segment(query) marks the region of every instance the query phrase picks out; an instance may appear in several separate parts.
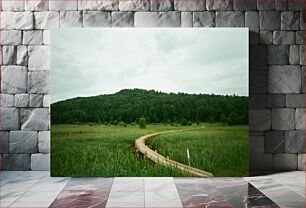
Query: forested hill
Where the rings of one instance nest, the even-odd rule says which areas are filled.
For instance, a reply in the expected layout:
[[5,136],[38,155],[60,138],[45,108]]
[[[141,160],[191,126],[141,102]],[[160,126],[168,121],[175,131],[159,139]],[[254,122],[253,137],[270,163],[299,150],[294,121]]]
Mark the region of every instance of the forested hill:
[[221,122],[231,124],[247,124],[248,120],[248,98],[234,95],[229,96],[217,95],[176,93],[165,93],[152,90],[132,89],[125,89],[113,94],[102,95],[89,97],[79,97],[55,103],[51,105],[51,124],[91,123],[116,123],[121,122],[130,123],[137,122],[140,117],[144,117],[148,123],[170,123],[193,122]]

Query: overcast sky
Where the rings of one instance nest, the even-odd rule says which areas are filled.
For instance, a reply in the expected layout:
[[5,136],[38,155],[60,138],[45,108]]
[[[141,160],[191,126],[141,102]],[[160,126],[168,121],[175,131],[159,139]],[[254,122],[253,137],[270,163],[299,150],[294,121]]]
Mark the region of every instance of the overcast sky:
[[113,28],[103,29],[58,29],[52,30],[51,37],[51,90],[52,102],[80,96],[88,96],[114,93],[127,88],[134,88],[151,89],[168,92],[203,93],[248,95],[248,30],[244,28],[201,28],[177,29],[147,28],[137,29]]

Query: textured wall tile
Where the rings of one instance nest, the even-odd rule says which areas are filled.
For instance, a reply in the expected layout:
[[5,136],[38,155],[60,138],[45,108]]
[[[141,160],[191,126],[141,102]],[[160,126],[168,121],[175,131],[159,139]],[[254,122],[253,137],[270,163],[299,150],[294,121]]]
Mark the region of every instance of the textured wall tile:
[[249,136],[264,136],[264,132],[262,131],[249,131]]
[[40,131],[38,134],[38,148],[40,153],[49,153],[50,151],[50,131]]
[[50,154],[43,154],[40,153],[36,154],[32,154],[31,157],[31,170],[43,171],[50,170]]
[[306,91],[306,87],[304,87],[304,82],[306,79],[305,66],[301,66],[302,72],[302,77],[301,75],[302,81],[302,93],[305,93]]
[[267,107],[272,108],[285,107],[286,105],[286,95],[284,94],[267,94]]
[[213,10],[215,11],[220,10],[224,11],[228,10],[232,10],[233,8],[233,1],[231,0],[206,0],[206,9],[209,10]]
[[215,25],[215,14],[214,12],[210,12],[206,11],[208,12],[193,12],[193,27],[214,27]]
[[49,93],[49,71],[33,71],[28,73],[28,93],[32,93],[47,94]]
[[286,107],[293,108],[299,108],[304,107],[304,102],[305,102],[304,98],[304,94],[287,94],[286,97]]
[[259,42],[259,21],[258,12],[253,11],[249,11],[245,13],[245,27],[248,27],[249,29],[249,40],[250,44],[258,44]]
[[266,94],[250,94],[249,97],[249,109],[261,109],[266,108]]
[[274,31],[273,36],[273,44],[284,45],[296,44],[295,43],[295,34],[294,32],[284,31]]
[[37,108],[33,109],[21,109],[21,119],[22,123],[21,124],[21,128],[22,130],[39,131],[44,131],[49,130],[49,112],[48,108]]
[[48,45],[50,45],[50,30],[44,30],[43,33],[43,44]]
[[296,34],[296,44],[304,44],[304,31],[297,31]]
[[288,0],[288,9],[291,10],[300,11],[304,10],[304,0]]
[[43,102],[43,107],[50,107],[51,99],[50,100],[50,95],[44,95]]
[[49,6],[49,0],[24,0],[26,1],[25,4],[25,10],[30,11],[44,11],[48,10]]
[[16,1],[3,1],[2,4],[2,10],[5,11],[24,11],[25,7],[25,0],[20,0]]
[[[0,45],[0,54],[1,52],[0,57],[0,65],[2,65],[2,47],[4,46]],[[1,166],[0,168],[1,170]]]
[[17,45],[21,44],[22,38],[22,36],[21,31],[17,30],[2,30],[1,33],[1,44],[4,45]]
[[119,10],[122,11],[149,11],[150,7],[150,0],[119,0]]
[[59,26],[59,12],[53,11],[47,11],[45,12],[34,12],[34,17],[35,23],[34,25],[36,29],[47,29],[58,28]]
[[306,167],[305,163],[306,159],[305,161],[306,155],[306,154],[298,154],[298,170],[301,171],[305,171],[305,167]]
[[111,16],[112,22],[112,27],[133,27],[134,25],[134,12],[112,12],[112,18]]
[[304,57],[305,59],[304,51],[305,53],[304,45],[300,45],[300,53],[299,51],[300,57],[300,65],[305,65],[305,64]]
[[38,135],[36,131],[11,131],[10,134],[10,144],[9,142],[10,153],[36,153],[38,150]]
[[83,14],[83,23],[84,27],[110,27],[111,25],[111,16],[110,12],[98,11],[84,11]]
[[174,0],[174,9],[180,11],[204,11],[205,9],[205,0],[198,0],[186,1],[178,0]]
[[94,1],[84,0],[80,0],[78,1],[79,5],[78,9],[81,10],[101,10],[114,11],[118,10],[118,6],[119,4],[117,0],[98,0]]
[[151,11],[168,11],[173,10],[174,6],[173,3],[174,5],[174,0],[151,0]]
[[181,24],[180,19],[180,12],[136,12],[135,15],[135,27],[180,27]]
[[299,22],[300,20],[300,16],[299,12],[282,12],[281,15],[281,29],[284,30],[299,30],[300,28]]
[[305,66],[300,67],[302,68],[302,93],[306,94],[305,93],[306,89],[305,90],[306,87],[304,87],[304,82],[306,79]]
[[304,131],[286,131],[285,134],[285,152],[288,153],[304,153],[305,144],[304,139]]
[[305,66],[300,67],[302,68],[302,93],[304,93],[305,95],[306,89],[305,90],[306,87],[304,87],[304,83],[306,79]]
[[267,107],[266,102],[267,98],[267,94],[256,94],[252,93],[250,94],[249,95],[249,109],[265,109]]
[[245,11],[256,10],[257,6],[257,2],[253,0],[242,0],[244,1],[238,0],[233,0],[234,10]]
[[9,131],[0,131],[0,153],[8,153],[9,151]]
[[20,128],[20,124],[19,111],[17,108],[2,108],[0,109],[1,117],[0,130],[16,130]]
[[249,160],[250,170],[273,170],[273,155],[271,154],[250,154],[249,156]]
[[248,12],[246,12],[245,15],[245,27],[248,27],[250,31],[254,32],[258,32],[259,30],[259,19],[258,12],[252,11]]
[[267,63],[269,64],[284,65],[289,63],[289,46],[285,45],[269,45],[267,48]]
[[295,64],[299,64],[300,62],[300,56],[299,54],[300,50],[298,45],[291,45],[289,49],[289,63],[295,65]]
[[33,29],[34,25],[34,21],[33,14],[32,12],[15,12],[14,19],[15,17],[15,29],[17,29],[28,30]]
[[19,45],[18,47],[17,45],[17,65],[25,66],[28,65],[28,53],[27,46],[23,45]]
[[219,27],[244,27],[245,23],[244,17],[244,13],[242,12],[237,11],[233,12],[227,11],[219,11],[221,12],[216,12],[216,26]]
[[249,48],[249,55],[250,59],[249,60],[250,64],[250,68],[253,69],[257,69],[266,68],[267,66],[267,47],[262,45],[251,45]]
[[249,129],[252,131],[262,131],[269,130],[271,126],[271,110],[267,109],[263,109],[259,110],[255,109],[257,110],[249,110]]
[[181,27],[193,27],[193,13],[191,12],[181,12]]
[[297,170],[297,154],[275,154],[274,157],[274,169],[277,170],[281,170],[283,171],[288,170],[286,171],[293,170]]
[[[49,10],[61,11],[70,10],[77,10],[78,5],[78,1],[76,0],[61,0],[59,1],[49,0]],[[91,0],[90,2],[92,2]]]
[[3,46],[2,49],[2,64],[5,65],[14,65],[16,64],[17,54],[16,46]]
[[28,49],[29,59],[28,68],[30,71],[41,70],[50,70],[50,47],[48,46],[29,46]]
[[300,15],[300,28],[301,30],[305,30],[305,17],[304,16],[305,12],[301,12]]
[[3,162],[3,157],[1,153],[0,155],[0,159],[1,163],[0,170],[3,170],[3,164],[2,166]]
[[3,107],[14,107],[14,95],[10,94],[0,94],[0,106]]
[[61,28],[70,27],[82,27],[82,12],[80,11],[62,11],[64,12],[60,12],[60,26]]
[[305,119],[304,117],[305,113],[305,109],[303,108],[297,108],[295,114],[295,129],[300,130],[305,130]]
[[265,131],[264,148],[266,153],[284,153],[285,151],[285,132],[283,131],[267,131],[266,133]]
[[262,136],[250,136],[249,139],[249,152],[252,153],[263,153],[264,151],[264,137]]
[[281,17],[280,12],[276,11],[260,11],[259,14],[259,16],[260,30],[280,30],[281,26]]
[[9,170],[13,171],[22,170],[30,170],[31,160],[30,154],[4,154],[3,157],[3,170]]
[[41,45],[43,42],[43,35],[42,30],[30,30],[28,31],[24,31],[23,34],[23,44],[30,45]]
[[15,27],[14,12],[3,12],[3,11],[0,13],[1,17],[0,21],[1,23],[1,29],[14,29]]
[[262,0],[257,0],[257,9],[260,10],[274,10],[275,6],[275,2],[271,0],[266,0],[268,1]]
[[268,91],[268,74],[267,70],[262,70],[258,71],[251,71],[250,74],[250,78],[249,89],[250,93],[267,93]]
[[275,108],[273,109],[272,110],[272,129],[275,130],[292,130],[294,129],[295,113],[295,109],[285,108]]
[[284,11],[288,9],[288,4],[287,0],[275,0],[275,10],[282,11]]
[[26,91],[27,81],[26,83],[27,72],[26,68],[21,66],[2,66],[1,69],[1,87],[2,93],[6,93],[8,94],[13,93],[11,94],[20,93],[25,93]]
[[43,99],[44,95],[38,94],[30,94],[30,98],[29,107],[43,107]]
[[29,95],[27,94],[16,94],[15,97],[15,107],[28,107],[29,105]]

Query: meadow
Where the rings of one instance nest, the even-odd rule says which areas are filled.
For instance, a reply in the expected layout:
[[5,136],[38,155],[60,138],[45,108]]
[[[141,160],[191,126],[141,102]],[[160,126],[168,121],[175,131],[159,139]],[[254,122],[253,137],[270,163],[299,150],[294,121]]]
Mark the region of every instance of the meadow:
[[162,135],[154,138],[148,141],[148,146],[165,156],[188,165],[186,153],[186,148],[190,149],[190,160],[191,166],[213,173],[216,176],[246,176],[248,173],[248,129],[247,125],[233,126],[224,126],[220,124],[210,124],[202,123],[198,125],[187,126],[155,125],[148,125],[144,130],[135,125],[128,125],[127,127],[111,125],[52,125],[51,134],[51,176],[103,176],[107,177],[122,176],[188,176],[190,175],[175,168],[166,167],[156,164],[140,155],[135,152],[134,143],[135,139],[143,135],[154,132],[188,128],[190,130],[176,133]]

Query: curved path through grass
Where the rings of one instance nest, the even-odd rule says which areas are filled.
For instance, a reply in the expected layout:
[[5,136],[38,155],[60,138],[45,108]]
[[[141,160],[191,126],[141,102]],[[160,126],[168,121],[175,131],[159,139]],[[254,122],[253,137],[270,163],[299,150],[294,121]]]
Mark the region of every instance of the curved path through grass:
[[145,143],[147,140],[160,135],[163,134],[171,133],[189,130],[187,129],[183,129],[181,130],[175,130],[158,132],[150,134],[145,135],[135,140],[135,147],[137,151],[142,153],[146,157],[147,157],[156,163],[159,164],[166,166],[174,167],[178,168],[195,176],[201,176],[208,177],[213,176],[213,174],[193,167],[180,163],[165,157],[157,153],[157,151],[154,151],[148,147]]

